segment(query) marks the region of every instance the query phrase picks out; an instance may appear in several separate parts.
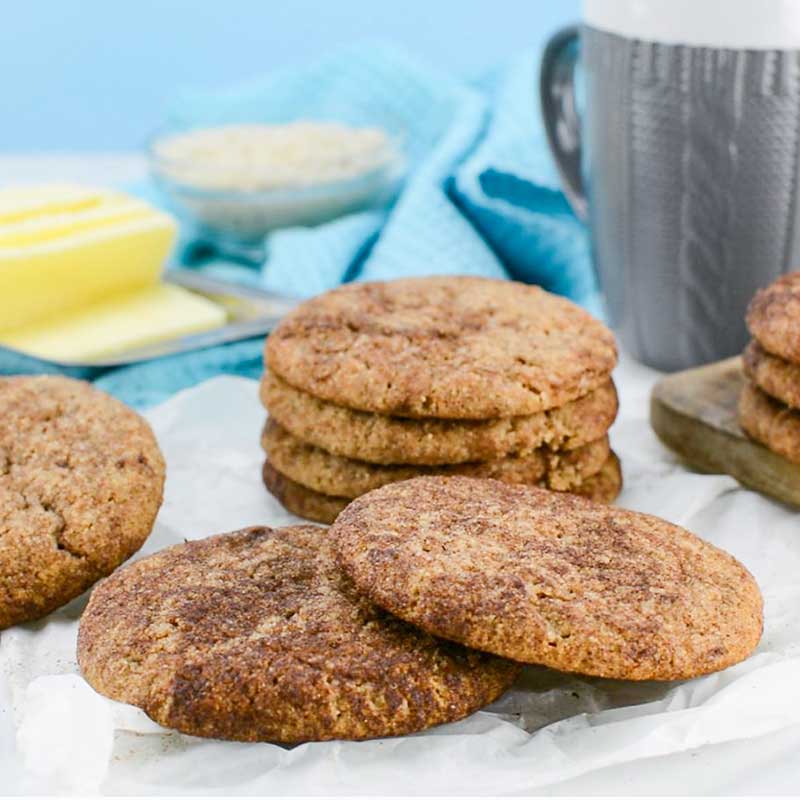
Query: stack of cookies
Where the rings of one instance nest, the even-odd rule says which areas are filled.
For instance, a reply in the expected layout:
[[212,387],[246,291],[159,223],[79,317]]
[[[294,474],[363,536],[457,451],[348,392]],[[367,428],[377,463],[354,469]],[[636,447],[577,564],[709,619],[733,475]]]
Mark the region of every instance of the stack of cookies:
[[456,474],[534,485],[612,502],[622,486],[619,462],[609,448],[608,431],[617,413],[617,396],[610,374],[616,363],[615,341],[609,329],[571,302],[535,287],[513,282],[470,277],[431,277],[348,285],[308,301],[283,320],[267,340],[261,398],[270,416],[261,438],[267,456],[262,477],[267,487],[293,514],[329,524],[352,499],[386,484],[429,474]]
[[748,380],[741,394],[739,404],[739,422],[749,436],[792,462],[800,464],[800,272],[785,275],[766,288],[759,291],[751,302],[747,315],[747,325],[754,339],[745,350],[743,358],[744,369]]

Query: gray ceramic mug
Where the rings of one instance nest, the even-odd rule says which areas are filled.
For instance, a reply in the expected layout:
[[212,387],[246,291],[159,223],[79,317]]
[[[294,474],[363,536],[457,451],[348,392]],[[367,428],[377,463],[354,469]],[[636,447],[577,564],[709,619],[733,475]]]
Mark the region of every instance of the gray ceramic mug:
[[[800,205],[798,198],[800,127],[800,1],[782,0],[584,0],[584,25],[559,32],[550,41],[543,56],[540,85],[545,126],[566,194],[576,214],[589,224],[594,262],[606,299],[610,318],[626,349],[643,362],[664,370],[680,369],[740,353],[748,338],[744,323],[747,304],[757,289],[800,264]],[[577,114],[575,75],[579,63],[584,112]]]

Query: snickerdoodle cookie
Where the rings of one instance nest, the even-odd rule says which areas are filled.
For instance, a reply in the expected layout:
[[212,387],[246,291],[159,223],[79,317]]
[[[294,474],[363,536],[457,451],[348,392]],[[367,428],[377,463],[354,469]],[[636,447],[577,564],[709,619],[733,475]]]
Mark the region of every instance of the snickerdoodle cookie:
[[97,586],[79,625],[78,658],[83,675],[97,691],[114,699],[141,707],[157,723],[193,735],[243,741],[297,742],[336,739],[363,739],[405,734],[464,717],[495,699],[509,687],[520,669],[514,663],[435,639],[386,613],[361,596],[335,564],[332,536],[324,529],[309,525],[274,530],[258,527],[177,545],[133,563]]
[[554,450],[575,449],[605,436],[618,412],[618,398],[613,382],[609,380],[579,399],[537,414],[484,420],[463,420],[413,419],[358,411],[324,401],[291,386],[268,370],[261,380],[261,400],[273,418],[298,438],[336,455],[377,464],[403,464],[437,465],[492,460],[514,454],[525,454],[544,446]]
[[0,629],[41,617],[79,595],[100,578],[111,572],[140,548],[150,532],[162,499],[165,465],[153,433],[143,418],[119,401],[80,381],[54,376],[19,376],[0,378]]
[[793,272],[782,276],[766,288],[759,290],[750,303],[746,318],[748,327],[752,335],[766,351],[786,360],[800,364],[800,272]]
[[568,403],[606,384],[617,359],[614,337],[604,325],[570,301],[526,284],[473,277],[448,276],[406,279],[387,282],[349,284],[305,302],[282,320],[267,340],[264,359],[269,369],[290,385],[322,400],[362,411],[419,418],[482,419],[533,414]]
[[489,461],[437,466],[398,465],[377,465],[331,454],[294,436],[274,420],[269,419],[262,435],[262,445],[272,465],[279,471],[293,480],[324,494],[353,498],[386,484],[426,474],[461,474],[476,477],[488,477],[515,483],[540,484],[548,488],[562,491],[572,489],[600,470],[611,454],[607,435],[572,451],[551,451],[543,447],[524,456],[506,457]]
[[[262,477],[266,488],[288,511],[303,518],[330,525],[348,504],[353,501],[351,497],[324,494],[295,481],[278,471],[267,458],[263,466]],[[612,451],[599,471],[571,489],[570,493],[601,503],[612,503],[618,496],[622,487],[622,473],[619,460]]]
[[794,363],[769,353],[765,350],[755,341],[751,341],[743,355],[744,371],[753,383],[772,397],[795,409],[800,409],[800,364]]
[[796,464],[800,464],[800,411],[790,408],[771,397],[752,384],[745,383],[740,394],[738,409],[739,423],[744,431],[753,439],[765,445],[771,450]]
[[425,477],[388,485],[354,500],[338,517],[332,528],[340,565],[362,592],[383,608],[433,634],[506,657],[578,673],[622,679],[682,679],[722,669],[746,658],[756,646],[762,633],[762,597],[753,577],[736,559],[685,530],[656,517],[586,501],[580,498],[521,485],[459,477]]

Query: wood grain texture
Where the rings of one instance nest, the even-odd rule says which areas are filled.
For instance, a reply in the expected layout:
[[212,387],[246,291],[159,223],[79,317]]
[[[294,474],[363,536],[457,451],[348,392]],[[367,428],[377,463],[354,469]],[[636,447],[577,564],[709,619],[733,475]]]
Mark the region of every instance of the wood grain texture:
[[673,374],[664,378],[654,387],[651,397],[651,425],[661,440],[680,455],[689,465],[703,472],[730,474],[745,486],[800,508],[800,468],[747,437],[737,422],[737,402],[744,380],[740,356],[723,361]]

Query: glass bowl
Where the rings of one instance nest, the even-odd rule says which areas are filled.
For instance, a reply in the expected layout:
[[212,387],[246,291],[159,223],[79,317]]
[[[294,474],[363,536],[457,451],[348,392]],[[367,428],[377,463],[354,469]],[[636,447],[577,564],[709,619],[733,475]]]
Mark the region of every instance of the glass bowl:
[[396,196],[405,175],[407,162],[401,137],[384,130],[386,137],[385,151],[377,163],[371,164],[361,173],[333,179],[306,179],[303,185],[261,187],[275,182],[275,176],[254,170],[242,181],[246,186],[231,186],[230,165],[197,161],[197,156],[185,157],[166,152],[165,144],[179,136],[201,130],[201,128],[162,131],[152,137],[148,145],[149,164],[152,176],[181,220],[189,225],[195,237],[237,248],[259,245],[270,232],[280,228],[318,225],[349,213],[388,205]]

